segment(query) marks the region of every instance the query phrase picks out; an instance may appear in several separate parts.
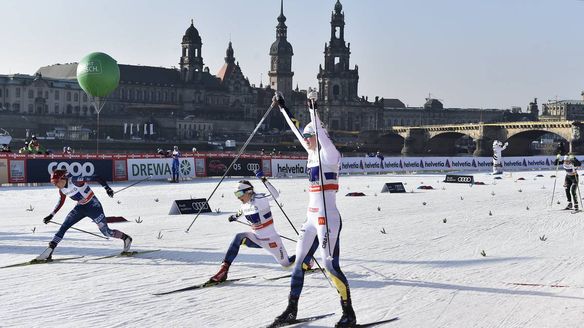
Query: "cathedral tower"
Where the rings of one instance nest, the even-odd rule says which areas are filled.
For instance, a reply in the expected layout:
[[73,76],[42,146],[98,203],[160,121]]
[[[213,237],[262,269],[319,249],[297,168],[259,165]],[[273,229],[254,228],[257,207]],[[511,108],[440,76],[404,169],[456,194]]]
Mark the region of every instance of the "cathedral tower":
[[191,19],[191,25],[186,31],[182,39],[182,55],[180,58],[180,70],[183,81],[188,82],[193,80],[196,72],[202,72],[203,68],[203,60],[201,51],[202,45],[201,38],[198,31],[194,26]]
[[287,27],[285,23],[286,19],[283,13],[283,0],[281,0],[281,11],[279,17],[277,18],[278,22],[276,29],[276,41],[271,45],[270,50],[271,63],[269,72],[268,72],[270,87],[275,90],[282,92],[286,99],[290,99],[292,91],[292,79],[294,74],[291,69],[293,50],[292,45],[287,40]]

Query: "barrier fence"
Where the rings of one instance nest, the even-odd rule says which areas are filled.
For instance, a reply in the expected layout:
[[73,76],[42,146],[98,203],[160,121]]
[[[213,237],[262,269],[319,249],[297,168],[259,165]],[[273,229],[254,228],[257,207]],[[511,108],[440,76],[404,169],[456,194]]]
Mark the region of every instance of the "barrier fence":
[[[152,154],[132,155],[98,155],[92,154],[70,155],[30,155],[7,153],[0,153],[0,184],[11,183],[48,183],[51,171],[57,168],[66,169],[74,175],[87,176],[97,174],[109,181],[141,180],[151,175],[153,179],[166,179],[172,177],[172,158],[167,158]],[[387,157],[383,159],[375,157],[342,157],[339,170],[343,174],[433,171],[492,171],[492,157]],[[242,155],[229,171],[227,176],[253,176],[256,169],[262,168],[266,176],[282,177],[305,176],[307,172],[306,157]],[[217,153],[193,154],[185,153],[179,160],[179,169],[180,177],[187,178],[222,176],[235,157],[234,154]],[[521,156],[519,157],[503,157],[502,162],[504,170],[530,170],[555,168],[555,156]]]

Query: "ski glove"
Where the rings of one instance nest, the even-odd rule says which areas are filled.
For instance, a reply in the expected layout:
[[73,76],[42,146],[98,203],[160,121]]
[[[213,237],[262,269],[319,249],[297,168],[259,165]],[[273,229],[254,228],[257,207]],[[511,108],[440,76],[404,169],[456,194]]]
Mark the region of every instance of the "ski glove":
[[113,198],[114,194],[113,190],[108,186],[105,187],[105,188],[107,195],[111,198]]
[[254,172],[255,176],[261,180],[263,181],[261,182],[265,182],[267,179],[264,175],[264,173],[262,169],[261,168],[259,169],[254,170]]
[[53,218],[53,214],[50,214],[43,219],[44,224],[48,224],[52,219]]
[[278,104],[280,108],[285,108],[286,106],[284,97],[282,93],[280,92],[276,92],[276,93],[272,99],[272,101]]
[[236,221],[238,217],[235,215],[231,215],[228,217],[228,221],[231,222]]

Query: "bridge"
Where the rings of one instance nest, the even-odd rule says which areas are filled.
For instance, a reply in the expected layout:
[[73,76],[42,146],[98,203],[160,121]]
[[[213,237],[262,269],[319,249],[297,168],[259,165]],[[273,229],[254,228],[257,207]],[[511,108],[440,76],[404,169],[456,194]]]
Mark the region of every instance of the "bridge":
[[475,146],[474,156],[492,156],[492,145],[494,140],[510,143],[504,155],[531,155],[530,145],[534,141],[538,141],[543,134],[552,133],[564,139],[568,150],[575,152],[584,152],[584,124],[578,121],[536,121],[534,122],[522,122],[480,123],[453,125],[434,125],[415,127],[402,127],[396,126],[388,129],[373,131],[367,131],[360,134],[360,139],[367,144],[377,144],[385,151],[391,153],[401,153],[405,155],[451,155],[456,153],[456,141],[465,136],[472,139]]

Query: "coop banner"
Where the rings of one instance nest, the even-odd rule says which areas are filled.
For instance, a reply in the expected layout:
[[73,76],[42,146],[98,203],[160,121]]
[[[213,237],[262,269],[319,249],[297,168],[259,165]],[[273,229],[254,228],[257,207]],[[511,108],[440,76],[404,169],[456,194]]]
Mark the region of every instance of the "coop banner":
[[56,169],[65,169],[74,176],[89,177],[87,176],[97,175],[107,181],[113,181],[113,160],[82,159],[28,159],[26,162],[26,180],[30,183],[49,183],[51,173]]
[[271,160],[271,170],[272,176],[276,177],[289,176],[307,176],[307,166],[306,168],[307,160],[305,159],[281,159],[275,158]]
[[[128,159],[128,180],[140,180],[152,176],[152,179],[163,179],[172,178],[172,158],[150,158],[148,159]],[[191,178],[195,177],[195,169],[194,158],[179,158],[179,167],[178,165],[179,173],[181,178]]]

